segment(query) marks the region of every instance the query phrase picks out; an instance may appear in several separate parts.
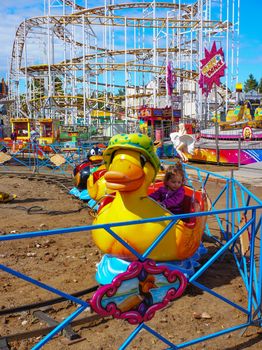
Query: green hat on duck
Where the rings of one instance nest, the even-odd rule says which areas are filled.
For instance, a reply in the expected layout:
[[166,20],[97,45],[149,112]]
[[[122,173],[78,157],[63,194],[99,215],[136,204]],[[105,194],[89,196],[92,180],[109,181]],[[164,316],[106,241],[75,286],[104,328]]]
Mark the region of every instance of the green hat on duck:
[[109,144],[106,150],[104,151],[103,156],[106,168],[108,169],[110,164],[112,155],[115,150],[120,149],[129,149],[140,152],[146,157],[155,169],[156,174],[160,167],[160,161],[155,152],[154,151],[154,146],[152,140],[146,135],[138,133],[133,134],[118,134],[114,136],[110,139]]

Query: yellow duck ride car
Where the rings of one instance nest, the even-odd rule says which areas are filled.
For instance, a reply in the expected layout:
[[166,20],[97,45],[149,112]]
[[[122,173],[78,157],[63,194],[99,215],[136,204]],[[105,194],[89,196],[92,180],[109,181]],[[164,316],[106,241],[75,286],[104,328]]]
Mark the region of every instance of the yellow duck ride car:
[[[115,196],[114,200],[100,209],[93,223],[96,224],[105,224],[119,222],[125,222],[156,217],[170,216],[174,215],[152,199],[148,197],[148,188],[154,180],[159,170],[160,162],[154,151],[153,141],[147,136],[142,134],[120,134],[112,137],[107,148],[103,154],[105,166],[107,170],[104,176],[106,187],[108,192],[115,192]],[[191,257],[197,250],[200,244],[206,221],[206,217],[196,217],[192,226],[181,220],[175,224],[153,250],[148,257],[157,261],[181,260]],[[154,222],[123,226],[113,228],[114,232],[137,251],[138,253],[143,254],[147,249],[159,236],[170,221],[162,221],[160,222]],[[132,253],[115,238],[103,229],[92,230],[92,235],[95,243],[103,252],[121,258],[129,260],[137,259]],[[208,207],[206,197],[201,195],[198,205],[197,211],[206,211]]]

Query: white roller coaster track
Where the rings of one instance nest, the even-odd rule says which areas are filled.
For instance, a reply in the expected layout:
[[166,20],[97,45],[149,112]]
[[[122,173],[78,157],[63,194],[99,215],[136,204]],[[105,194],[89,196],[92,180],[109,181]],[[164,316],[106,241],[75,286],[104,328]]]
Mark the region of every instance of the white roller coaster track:
[[[199,61],[203,56],[204,47],[216,39],[228,49],[226,56],[228,67],[230,64],[231,77],[219,90],[220,95],[227,101],[228,95],[228,87],[237,77],[237,62],[238,58],[237,37],[239,33],[239,13],[235,9],[239,4],[239,0],[200,0],[190,3],[182,4],[180,0],[176,4],[172,1],[168,2],[148,1],[132,3],[108,4],[106,0],[104,6],[85,8],[72,1],[62,0],[61,5],[71,7],[72,13],[60,15],[52,15],[50,7],[47,15],[27,19],[21,23],[17,30],[13,46],[10,67],[10,98],[17,101],[16,111],[18,116],[21,105],[19,83],[25,79],[34,85],[35,79],[45,79],[49,98],[55,94],[54,81],[57,75],[68,91],[68,86],[73,86],[73,90],[63,95],[74,96],[79,83],[82,82],[81,90],[85,101],[91,98],[100,86],[105,86],[105,100],[110,91],[114,95],[116,86],[121,86],[127,91],[133,85],[135,90],[140,86],[149,83],[150,79],[155,82],[155,87],[143,92],[147,102],[154,106],[159,104],[159,96],[163,95],[163,91],[159,91],[158,78],[165,76],[166,63],[171,59],[178,79],[177,94],[189,90],[184,85],[186,81],[194,81],[190,90],[198,90]],[[65,52],[70,46],[70,56],[56,62],[31,63],[32,58],[29,65],[27,59],[30,53],[26,51],[26,45],[30,36],[34,36],[39,28],[46,34],[41,37],[42,42],[49,40],[48,45],[48,53],[52,49],[55,53],[57,49],[56,44],[50,45],[50,31],[63,47]],[[203,102],[200,92],[195,93],[184,97],[196,102],[196,111],[201,115]],[[133,111],[135,106],[128,106],[130,101],[126,93],[125,101],[126,116],[129,108]],[[26,97],[28,107],[33,99],[28,91]],[[122,31],[122,41],[114,37]],[[232,47],[236,50],[236,54],[228,54]],[[140,88],[137,95],[140,100],[143,95]],[[224,3],[228,7],[227,11],[222,10]],[[83,35],[76,35],[77,29]],[[117,78],[122,71],[123,78]],[[135,93],[128,92],[133,97]],[[212,15],[217,11],[217,16]],[[223,18],[225,12],[227,17]],[[121,81],[120,85],[116,80]]]

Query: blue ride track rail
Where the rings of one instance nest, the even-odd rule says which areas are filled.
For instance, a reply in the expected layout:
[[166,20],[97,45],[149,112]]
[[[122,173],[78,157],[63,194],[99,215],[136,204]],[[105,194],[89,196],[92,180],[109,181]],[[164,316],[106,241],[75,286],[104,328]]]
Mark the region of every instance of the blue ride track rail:
[[[149,333],[165,344],[166,349],[184,349],[196,344],[239,330],[244,330],[250,326],[262,327],[262,246],[261,242],[262,230],[262,221],[261,217],[262,207],[262,201],[239,182],[232,177],[228,178],[215,173],[202,170],[185,164],[188,184],[194,187],[195,182],[203,188],[212,180],[221,181],[222,187],[220,191],[212,201],[211,211],[169,216],[125,222],[119,222],[102,225],[88,225],[84,226],[14,234],[0,236],[2,247],[6,241],[17,241],[32,238],[58,235],[62,238],[65,234],[81,232],[88,232],[102,228],[115,238],[135,255],[140,261],[144,261],[177,221],[181,218],[188,218],[200,216],[206,216],[213,219],[221,233],[221,237],[214,236],[208,219],[205,230],[205,234],[216,242],[219,248],[206,262],[202,264],[192,276],[188,278],[188,282],[198,288],[206,294],[209,294],[240,312],[246,317],[246,321],[218,331],[177,344],[175,344],[145,323],[134,326],[134,329],[118,349],[126,349],[139,334],[143,330]],[[247,307],[240,305],[206,286],[198,281],[201,276],[203,281],[207,270],[225,254],[226,252],[232,255],[246,290]],[[64,292],[59,289],[33,278],[0,263],[1,270],[45,290],[71,301],[77,305],[76,310],[69,315],[48,334],[41,339],[32,349],[40,349],[88,307],[89,303]],[[140,254],[116,234],[114,228],[121,226],[127,226],[162,221],[170,221],[160,234],[144,253]],[[239,246],[240,238],[248,232],[249,236],[249,256],[241,253]],[[218,209],[222,197],[227,205],[224,209]],[[243,217],[247,219],[241,224]]]

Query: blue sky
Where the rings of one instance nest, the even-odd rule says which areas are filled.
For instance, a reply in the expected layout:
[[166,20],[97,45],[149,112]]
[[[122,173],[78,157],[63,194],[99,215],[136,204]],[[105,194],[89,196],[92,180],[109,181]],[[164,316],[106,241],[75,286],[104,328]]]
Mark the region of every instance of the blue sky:
[[262,29],[261,24],[262,4],[262,0],[241,0],[240,15],[240,54],[239,75],[242,82],[247,79],[248,76],[251,72],[258,81],[262,78]]
[[[239,75],[239,81],[244,82],[248,77],[251,72],[258,81],[259,81],[262,76],[262,31],[261,26],[262,0],[241,0],[240,13],[240,52]],[[1,43],[0,56],[0,77],[6,78],[8,70],[13,42],[16,30],[19,25],[25,18],[43,15],[43,0],[26,0],[22,1],[18,0],[5,0],[1,2],[0,23],[0,39]],[[102,0],[96,0],[95,4],[103,5],[104,1]],[[77,3],[82,4],[85,2],[84,0],[78,0]],[[91,6],[93,1],[86,1]]]

